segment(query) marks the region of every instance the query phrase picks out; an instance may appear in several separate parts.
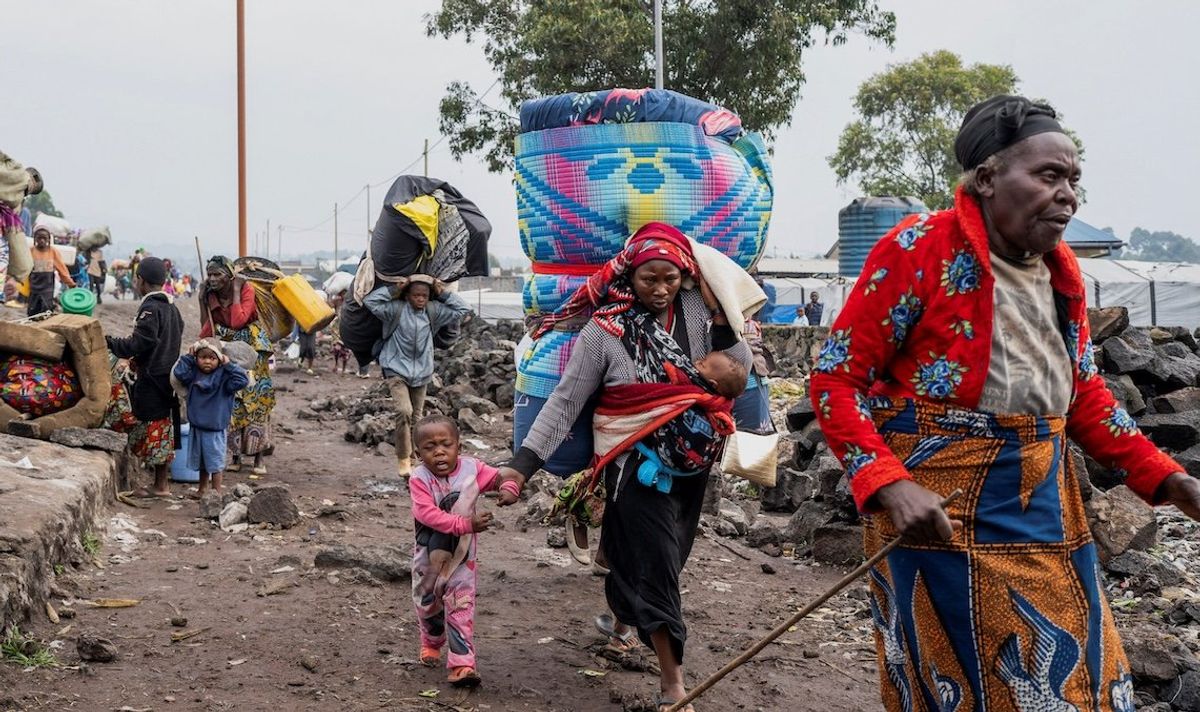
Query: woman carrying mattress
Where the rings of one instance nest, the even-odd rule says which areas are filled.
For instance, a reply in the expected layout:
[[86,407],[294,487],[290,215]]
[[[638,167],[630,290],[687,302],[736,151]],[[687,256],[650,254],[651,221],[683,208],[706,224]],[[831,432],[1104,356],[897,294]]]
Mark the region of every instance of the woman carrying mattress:
[[[601,458],[599,475],[606,497],[600,546],[609,567],[605,585],[607,601],[618,623],[612,631],[619,639],[633,627],[644,644],[653,647],[660,662],[661,708],[685,695],[682,661],[687,632],[682,616],[679,577],[695,538],[709,471],[722,450],[730,403],[713,393],[713,384],[698,373],[695,363],[713,351],[725,351],[748,370],[752,351],[738,338],[701,279],[691,241],[675,228],[660,222],[644,225],[621,251],[533,334],[536,338],[562,320],[593,310],[559,382],[509,466],[501,468],[501,477],[522,485],[562,443],[585,403],[599,390],[601,414],[608,399],[611,419],[636,421],[650,432],[615,458]],[[652,409],[675,414],[666,423],[643,417]],[[500,505],[512,504],[516,498],[502,493]],[[668,402],[691,405],[672,408]]]

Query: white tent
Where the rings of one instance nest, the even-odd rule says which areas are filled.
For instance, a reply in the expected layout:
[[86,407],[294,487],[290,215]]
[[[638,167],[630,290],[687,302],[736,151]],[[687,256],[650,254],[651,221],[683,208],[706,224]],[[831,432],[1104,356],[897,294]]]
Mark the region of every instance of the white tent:
[[848,298],[856,280],[840,277],[823,278],[815,277],[769,277],[764,281],[776,289],[774,312],[769,323],[782,324],[790,324],[794,322],[797,308],[808,302],[813,291],[818,293],[820,302],[824,305],[821,324],[827,326],[831,324]]
[[515,292],[499,292],[488,289],[480,290],[464,290],[457,293],[480,318],[490,322],[501,320],[523,320],[525,316],[522,299],[523,294]]
[[1131,324],[1137,326],[1182,326],[1191,329],[1200,327],[1200,265],[1185,263],[1151,262],[1100,259],[1079,259],[1086,287],[1088,306],[1093,307],[1125,306],[1128,310]]

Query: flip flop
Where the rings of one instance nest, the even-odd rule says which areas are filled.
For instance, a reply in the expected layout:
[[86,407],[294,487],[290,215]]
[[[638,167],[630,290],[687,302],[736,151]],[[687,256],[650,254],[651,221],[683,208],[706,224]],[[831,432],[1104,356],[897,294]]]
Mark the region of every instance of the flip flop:
[[478,687],[481,683],[481,678],[478,672],[474,668],[466,666],[463,666],[454,668],[448,677],[448,681],[453,687],[460,688],[473,688]]
[[618,634],[615,629],[616,621],[610,614],[606,613],[597,616],[594,620],[594,627],[609,639],[608,646],[618,652],[627,652],[637,648],[640,644],[636,631],[631,628],[623,634]]
[[[667,698],[661,698],[656,702],[656,706],[659,712],[665,712],[670,709],[676,704],[676,700],[671,700]],[[683,712],[695,712],[695,709],[691,703],[689,703],[683,708]]]
[[441,650],[433,648],[422,647],[420,653],[419,659],[421,664],[426,667],[435,667],[441,661]]

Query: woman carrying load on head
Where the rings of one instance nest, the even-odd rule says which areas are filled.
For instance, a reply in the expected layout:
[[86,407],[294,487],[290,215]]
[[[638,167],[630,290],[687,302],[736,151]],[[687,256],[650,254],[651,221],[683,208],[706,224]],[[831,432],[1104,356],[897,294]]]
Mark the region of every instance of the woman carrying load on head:
[[[709,471],[732,425],[729,400],[715,397],[713,384],[698,373],[695,363],[714,351],[724,350],[741,365],[742,383],[751,361],[750,348],[737,337],[711,299],[706,300],[690,242],[679,230],[659,222],[641,227],[622,252],[595,275],[534,336],[551,328],[554,321],[575,317],[594,307],[594,314],[581,331],[560,382],[540,412],[524,442],[501,476],[522,485],[562,443],[585,403],[598,391],[602,394],[597,411],[626,409],[625,420],[633,421],[657,407],[657,395],[642,401],[647,392],[635,389],[651,387],[667,395],[682,376],[688,390],[704,390],[695,400],[709,407],[720,400],[728,430],[719,430],[719,420],[702,407],[690,407],[678,413],[600,471],[606,498],[600,547],[607,560],[606,597],[617,622],[612,631],[619,640],[633,627],[642,641],[655,649],[661,665],[662,707],[685,695],[682,662],[687,631],[682,616],[679,578],[695,537]],[[513,502],[502,494],[501,505]]]
[[202,327],[200,338],[215,336],[225,342],[242,341],[249,345],[259,354],[253,370],[254,384],[238,392],[227,441],[232,459],[226,471],[239,471],[243,456],[253,456],[253,472],[260,475],[267,474],[262,459],[270,444],[270,420],[276,401],[269,364],[273,349],[268,333],[259,322],[255,303],[254,290],[250,283],[234,276],[233,263],[223,255],[210,259],[206,268],[207,277],[200,289]]
[[[1068,436],[1100,462],[1128,473],[1126,485],[1151,504],[1173,503],[1195,519],[1200,513],[1200,485],[1143,436],[1098,375],[1086,312],[1084,285],[1075,256],[1062,237],[1076,209],[1081,159],[1051,108],[1020,97],[997,96],[968,111],[955,143],[955,154],[966,173],[950,210],[910,217],[879,241],[819,357],[810,391],[826,440],[846,468],[857,504],[864,514],[868,554],[901,534],[907,540],[870,573],[883,702],[888,710],[1091,710],[1133,712],[1131,676],[1097,572],[1097,560],[1067,444]],[[944,511],[939,502],[957,488],[964,492]]]

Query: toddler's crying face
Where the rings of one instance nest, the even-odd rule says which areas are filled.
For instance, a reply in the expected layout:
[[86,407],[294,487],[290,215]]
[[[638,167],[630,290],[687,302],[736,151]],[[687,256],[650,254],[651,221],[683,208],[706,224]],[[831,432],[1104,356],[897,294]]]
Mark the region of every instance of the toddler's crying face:
[[220,364],[220,359],[214,352],[208,349],[201,349],[196,355],[197,366],[200,371],[205,374],[209,374],[216,370]]

